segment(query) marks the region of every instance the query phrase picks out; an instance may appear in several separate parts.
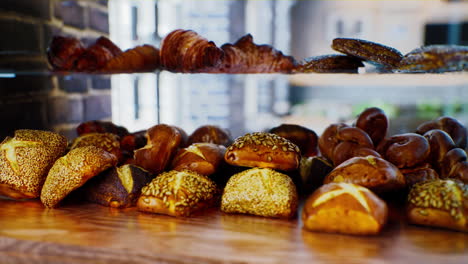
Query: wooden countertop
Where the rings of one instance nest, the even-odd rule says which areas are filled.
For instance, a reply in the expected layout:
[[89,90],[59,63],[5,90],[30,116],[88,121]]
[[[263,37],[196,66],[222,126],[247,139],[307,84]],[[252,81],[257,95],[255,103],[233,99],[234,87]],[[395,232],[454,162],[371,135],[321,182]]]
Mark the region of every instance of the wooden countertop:
[[459,232],[406,225],[396,211],[392,210],[390,222],[378,237],[363,237],[309,232],[302,230],[300,219],[290,220],[270,219],[252,216],[223,214],[216,209],[210,209],[191,218],[177,218],[138,212],[135,208],[120,210],[92,204],[78,204],[66,205],[57,209],[45,209],[38,200],[22,202],[0,199],[0,263],[177,263],[357,263],[361,264],[374,263],[468,263],[468,234]]

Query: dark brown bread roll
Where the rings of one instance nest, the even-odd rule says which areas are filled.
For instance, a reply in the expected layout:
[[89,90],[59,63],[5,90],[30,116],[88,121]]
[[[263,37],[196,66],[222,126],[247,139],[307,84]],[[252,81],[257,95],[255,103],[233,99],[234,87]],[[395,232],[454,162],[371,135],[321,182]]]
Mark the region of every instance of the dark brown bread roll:
[[41,191],[40,200],[47,207],[56,207],[62,199],[63,199],[74,190],[81,186],[87,181],[101,172],[109,168],[117,165],[117,158],[112,154],[100,148],[93,146],[87,146],[74,149],[69,152],[64,156],[58,159],[54,164],[48,173],[46,180]]
[[211,143],[221,145],[228,146],[232,143],[232,139],[229,131],[228,131],[217,126],[211,125],[205,125],[197,128],[188,138],[188,145],[195,143]]
[[374,143],[374,147],[377,147],[380,142],[386,137],[388,131],[389,123],[388,119],[385,113],[382,109],[376,107],[366,108],[363,112],[361,112],[356,121],[355,126],[361,129],[367,133]]
[[140,211],[180,217],[180,216],[187,217],[197,211],[214,205],[219,197],[217,187],[215,183],[205,176],[188,170],[182,171],[171,171],[160,174],[147,185],[142,188],[142,193],[137,202],[137,206]]
[[359,58],[366,61],[372,62],[383,65],[389,68],[394,68],[399,66],[403,56],[399,51],[393,48],[380,44],[360,39],[340,38],[335,38],[332,43],[332,48],[337,51],[341,52],[345,54]]
[[386,203],[368,189],[358,185],[347,183],[329,183],[321,187],[312,194],[306,201],[302,212],[303,228],[312,231],[337,233],[359,235],[374,235],[380,233],[387,221],[388,217],[388,209]]
[[335,182],[341,182],[357,184],[365,187],[377,193],[390,192],[400,190],[406,186],[405,178],[398,168],[391,163],[381,158],[373,156],[368,156],[366,157],[354,157],[344,162],[335,168],[325,177],[324,184]]
[[454,142],[456,146],[460,148],[465,149],[467,145],[467,137],[468,133],[466,127],[457,120],[453,118],[444,116],[436,119],[436,120],[424,122],[424,123],[417,127],[416,132],[417,133],[422,135],[430,130],[437,129],[443,130],[448,133]]
[[143,148],[138,149],[134,152],[135,164],[145,169],[154,174],[158,174],[165,170],[169,166],[173,156],[174,156],[182,141],[182,136],[177,128],[164,124],[159,124],[148,129],[146,133],[147,143]]
[[282,218],[290,218],[295,216],[298,204],[298,197],[296,188],[290,177],[286,175],[270,169],[262,168],[253,168],[233,175],[229,180],[223,192],[221,204],[221,210],[226,213],[235,213],[250,214],[267,217]]
[[216,173],[224,160],[224,156],[226,149],[224,146],[210,143],[195,143],[186,148],[180,149],[173,159],[171,167],[172,170],[182,171],[183,170],[190,170],[206,176]]
[[319,73],[358,73],[358,67],[364,67],[362,60],[355,57],[344,55],[332,54],[334,55],[326,55],[306,58],[306,59],[298,64],[294,70],[295,73],[308,73],[312,72]]
[[118,135],[121,139],[122,138],[130,133],[128,131],[125,127],[119,126],[111,122],[107,121],[91,120],[92,121],[87,121],[82,123],[78,126],[76,130],[78,135],[80,136],[89,133],[110,133]]
[[468,186],[458,181],[449,179],[437,180],[419,183],[413,186],[408,197],[407,216],[410,223],[434,227],[439,227],[468,232]]
[[296,170],[299,166],[301,156],[299,147],[284,138],[274,134],[261,132],[256,132],[254,133],[249,133],[236,139],[232,145],[228,147],[224,157],[226,162],[232,165],[239,166],[269,168],[287,171]]
[[293,143],[298,146],[301,151],[302,156],[311,157],[318,155],[318,136],[314,131],[302,126],[293,124],[283,124],[273,128],[269,130],[269,133],[272,133],[287,139]]
[[47,50],[47,54],[48,60],[54,70],[61,71],[69,71],[75,69],[75,64],[78,59],[86,50],[82,43],[78,39],[71,37],[58,36],[54,36],[51,41],[49,45]]
[[424,164],[419,166],[411,168],[406,168],[400,169],[401,173],[404,175],[406,183],[407,186],[410,187],[417,183],[425,181],[434,180],[439,179],[439,174],[428,164]]
[[381,142],[377,149],[377,150],[382,156],[384,158],[399,168],[403,168],[414,167],[427,161],[430,151],[430,147],[428,142],[426,138],[420,135],[413,133],[405,133],[403,134],[395,135],[388,138]]
[[428,158],[428,162],[436,169],[436,171],[440,173],[441,171],[442,160],[447,152],[456,147],[455,144],[449,134],[442,130],[438,129],[429,130],[422,135],[427,139],[430,146],[430,153]]
[[446,153],[442,160],[441,165],[441,169],[440,178],[452,178],[457,179],[463,182],[468,184],[468,172],[467,167],[468,165],[466,152],[460,148],[454,148]]
[[65,137],[56,133],[45,131],[23,129],[21,130],[16,130],[13,138],[9,137],[5,138],[0,145],[0,195],[8,196],[15,199],[30,198],[36,198],[40,196],[40,192],[49,170],[57,159],[66,151],[67,145],[67,141]]
[[136,203],[141,193],[141,189],[153,179],[152,175],[143,169],[133,165],[122,165],[124,166],[117,167],[107,170],[90,180],[83,186],[81,191],[86,199],[91,202],[110,207],[119,208],[131,207],[136,206]]

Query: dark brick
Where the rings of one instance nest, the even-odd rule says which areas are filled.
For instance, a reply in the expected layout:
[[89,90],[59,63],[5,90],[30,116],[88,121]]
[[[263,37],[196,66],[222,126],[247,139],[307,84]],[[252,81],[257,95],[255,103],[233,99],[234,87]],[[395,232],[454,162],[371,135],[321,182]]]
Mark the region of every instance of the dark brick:
[[27,71],[41,71],[49,69],[49,65],[46,58],[44,54],[40,55],[29,56],[25,55],[16,55],[13,54],[9,55],[0,55],[0,71],[4,72]]
[[47,76],[37,75],[19,75],[15,78],[0,78],[0,103],[4,101],[5,97],[9,96],[28,95],[43,95],[48,93],[52,88],[52,82],[51,77]]
[[5,19],[0,19],[0,33],[2,37],[0,43],[0,51],[4,54],[8,52],[12,54],[38,54],[43,51],[40,48],[41,44],[40,39],[40,25],[37,25],[25,22],[13,20]]
[[86,27],[85,14],[86,9],[82,6],[76,1],[57,1],[54,7],[54,14],[57,18],[63,20],[64,24],[83,29]]
[[49,24],[44,24],[43,27],[43,51],[46,52],[47,48],[48,48],[53,37],[54,36],[59,35],[63,35],[62,29],[59,27]]
[[51,17],[50,6],[50,0],[32,0],[34,1],[28,0],[2,0],[2,4],[0,10],[11,11],[29,16],[41,18],[48,21]]
[[69,98],[65,96],[61,97],[53,97],[48,100],[49,101],[48,105],[49,121],[51,125],[55,125],[73,123],[77,123],[82,122],[84,114],[83,106],[83,102],[81,98]]
[[95,75],[91,77],[91,87],[92,89],[105,90],[111,89],[111,80],[110,76],[104,76],[106,75],[101,76],[99,75]]
[[107,7],[108,5],[108,0],[99,0],[97,1],[100,5],[105,6]]
[[109,33],[109,28],[108,13],[104,11],[94,8],[90,7],[89,10],[89,23],[88,23],[90,28],[101,32],[108,33]]
[[37,100],[16,102],[15,101],[3,102],[0,105],[0,124],[5,124],[1,126],[0,133],[0,138],[3,138],[8,135],[12,135],[15,130],[20,129],[32,129],[47,130],[49,126],[48,125],[46,115],[46,104],[42,100],[38,99]]
[[112,114],[111,105],[111,95],[93,95],[87,97],[84,101],[84,116],[85,120],[83,121],[96,120],[107,119],[111,118]]
[[79,74],[75,74],[73,75],[59,76],[58,79],[59,84],[59,88],[64,91],[70,93],[84,93],[88,91],[87,77],[88,76]]

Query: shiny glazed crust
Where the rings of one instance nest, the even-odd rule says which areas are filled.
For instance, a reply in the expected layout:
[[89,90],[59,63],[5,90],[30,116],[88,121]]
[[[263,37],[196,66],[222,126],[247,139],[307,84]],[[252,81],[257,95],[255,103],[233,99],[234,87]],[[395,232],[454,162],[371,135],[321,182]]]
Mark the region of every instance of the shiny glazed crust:
[[90,146],[95,146],[104,150],[116,156],[119,161],[123,160],[122,159],[122,152],[120,146],[120,141],[118,136],[114,134],[110,133],[88,133],[74,139],[71,145],[70,149],[74,149],[79,147]]
[[269,132],[285,138],[298,146],[301,151],[302,156],[311,157],[318,155],[318,136],[314,131],[302,126],[293,124],[283,124],[279,126],[272,128]]
[[197,128],[188,138],[188,145],[196,143],[211,143],[225,146],[229,146],[232,142],[231,134],[226,130],[214,125],[205,125]]
[[226,149],[224,146],[210,143],[195,143],[186,148],[179,150],[175,156],[172,162],[171,169],[179,171],[186,170],[190,170],[206,176],[216,173],[219,167],[224,160],[224,156]]
[[360,235],[374,235],[379,233],[382,229],[387,221],[388,215],[388,209],[386,203],[369,190],[359,185],[344,183],[329,183],[321,187],[317,190],[306,200],[302,214],[302,219],[304,224],[303,228],[312,231],[338,233]]

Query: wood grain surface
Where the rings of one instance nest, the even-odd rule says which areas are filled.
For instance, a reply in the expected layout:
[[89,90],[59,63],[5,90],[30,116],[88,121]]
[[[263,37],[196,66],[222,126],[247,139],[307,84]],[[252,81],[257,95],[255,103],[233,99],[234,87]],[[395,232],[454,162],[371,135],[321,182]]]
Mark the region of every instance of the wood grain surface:
[[55,209],[45,209],[39,201],[28,201],[22,202],[0,199],[0,263],[144,263],[360,263],[468,263],[468,234],[459,232],[406,225],[400,215],[393,210],[390,222],[379,236],[371,237],[363,237],[309,232],[302,230],[300,220],[282,220],[243,215],[230,215],[222,213],[215,209],[209,209],[191,218],[177,218],[138,212],[135,208],[121,210],[90,204],[71,204]]

